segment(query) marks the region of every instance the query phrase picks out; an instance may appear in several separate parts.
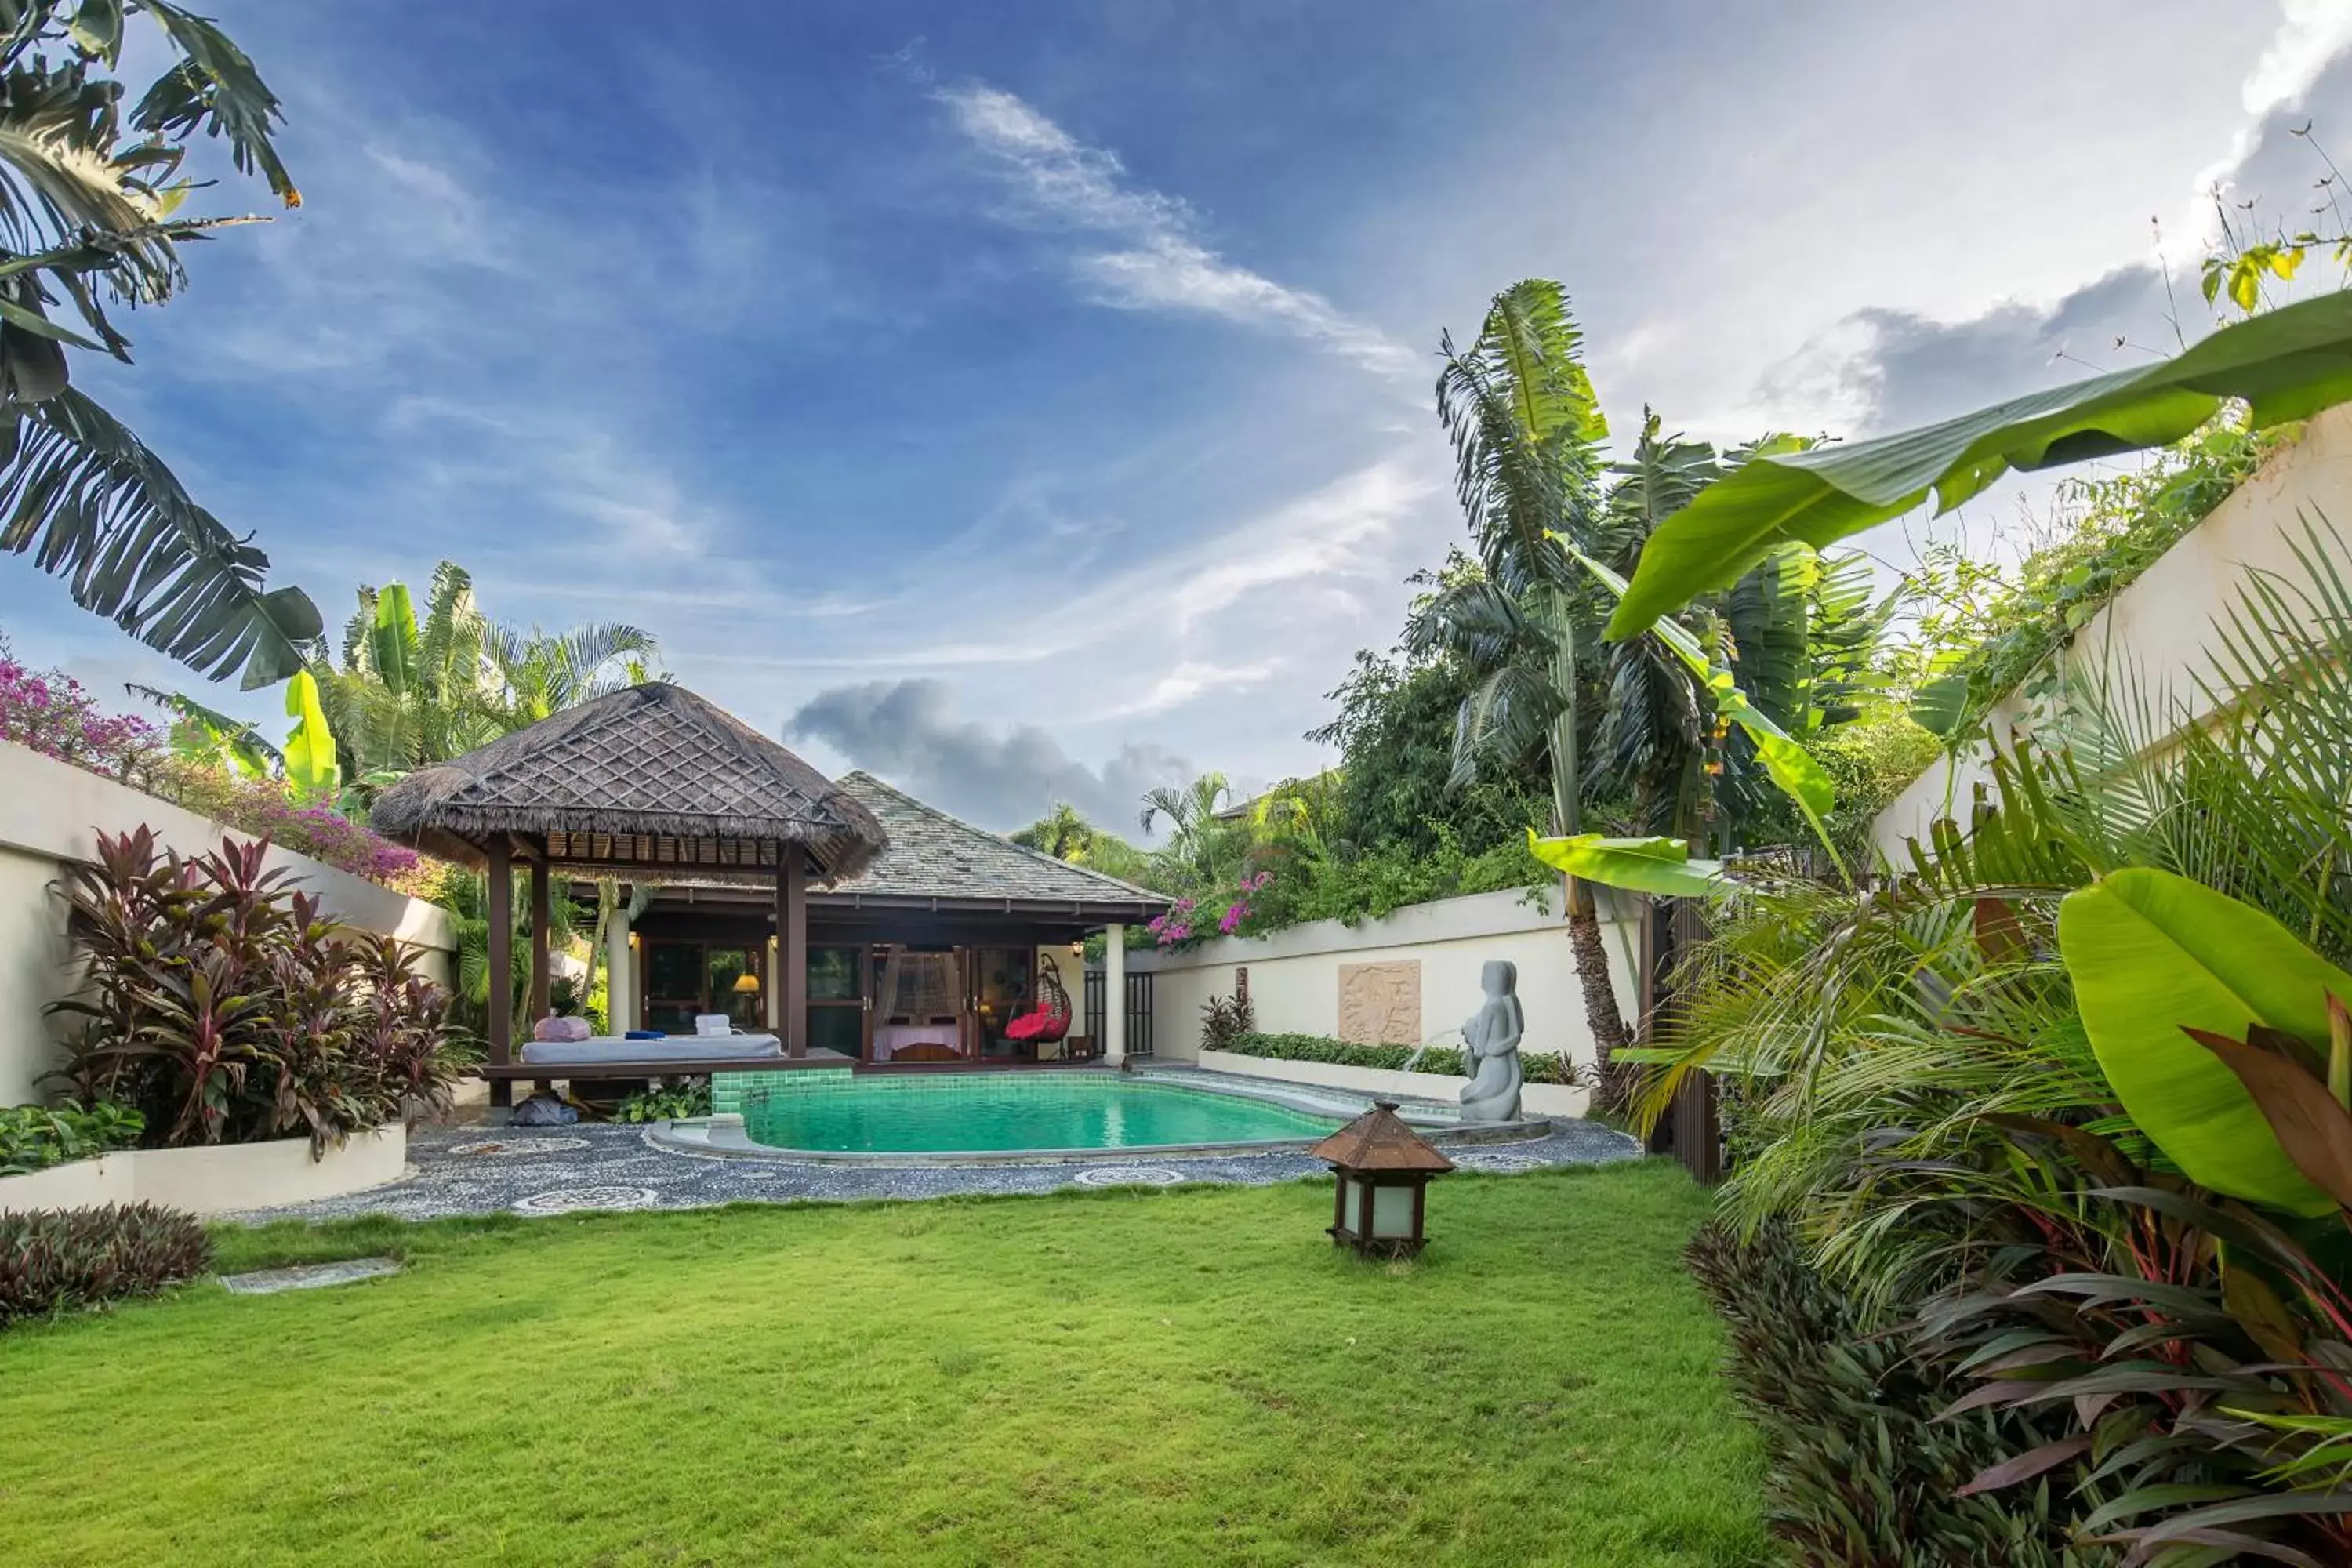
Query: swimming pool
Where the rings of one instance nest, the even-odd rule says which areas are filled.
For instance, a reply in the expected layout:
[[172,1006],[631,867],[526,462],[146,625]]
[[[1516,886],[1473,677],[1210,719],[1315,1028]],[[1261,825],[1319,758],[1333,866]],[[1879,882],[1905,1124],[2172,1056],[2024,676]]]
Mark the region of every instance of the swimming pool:
[[904,1078],[804,1071],[721,1075],[714,1080],[714,1110],[741,1114],[751,1142],[773,1148],[838,1153],[1052,1152],[1302,1142],[1322,1138],[1339,1127],[1342,1117],[1320,1117],[1261,1100],[1105,1072],[986,1072]]

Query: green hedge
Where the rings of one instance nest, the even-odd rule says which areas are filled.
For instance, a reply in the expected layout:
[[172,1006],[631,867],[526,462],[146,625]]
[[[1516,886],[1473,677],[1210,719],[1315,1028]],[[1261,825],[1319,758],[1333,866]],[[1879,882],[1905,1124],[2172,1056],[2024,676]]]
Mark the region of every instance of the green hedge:
[[[1350,1044],[1330,1037],[1302,1034],[1252,1032],[1241,1035],[1228,1048],[1234,1054],[1267,1058],[1310,1061],[1388,1070],[1402,1070],[1418,1047],[1422,1052],[1412,1070],[1460,1077],[1465,1075],[1464,1057],[1460,1047]],[[1559,1053],[1520,1053],[1522,1071],[1527,1082],[1557,1084],[1573,1081]]]

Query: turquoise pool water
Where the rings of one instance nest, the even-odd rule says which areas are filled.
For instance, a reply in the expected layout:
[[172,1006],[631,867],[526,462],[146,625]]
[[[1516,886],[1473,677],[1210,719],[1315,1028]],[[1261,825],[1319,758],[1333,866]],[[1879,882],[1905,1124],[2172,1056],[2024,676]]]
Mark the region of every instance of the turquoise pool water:
[[773,1147],[838,1152],[935,1152],[1130,1149],[1171,1145],[1275,1142],[1320,1138],[1335,1130],[1340,1119],[1317,1117],[1267,1102],[1180,1086],[1088,1073],[977,1073],[901,1079],[805,1070],[719,1075],[714,1081],[714,1110],[740,1112],[751,1141]]

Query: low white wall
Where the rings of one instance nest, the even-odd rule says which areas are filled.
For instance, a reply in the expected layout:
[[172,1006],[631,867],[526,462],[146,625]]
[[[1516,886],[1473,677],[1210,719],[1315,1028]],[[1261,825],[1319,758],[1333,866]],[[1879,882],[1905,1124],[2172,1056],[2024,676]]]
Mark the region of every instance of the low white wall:
[[306,1203],[366,1190],[399,1180],[404,1169],[405,1131],[395,1124],[352,1135],[314,1162],[308,1138],[176,1149],[121,1151],[18,1176],[0,1177],[0,1213],[146,1202],[204,1216]]
[[[216,848],[226,830],[199,815],[10,742],[0,742],[0,1106],[42,1100],[37,1079],[59,1063],[62,1027],[42,1015],[46,1005],[69,993],[78,983],[66,942],[64,905],[52,889],[68,864],[94,861],[98,832],[124,833],[145,824],[163,844],[186,856]],[[394,936],[425,950],[425,971],[445,985],[450,979],[456,930],[446,910],[273,845],[268,863],[289,868],[331,918],[366,931]]]
[[[1324,1062],[1260,1058],[1205,1049],[1197,1051],[1197,1065],[1204,1068],[1243,1076],[1334,1088],[1364,1094],[1457,1102],[1466,1079],[1460,1076],[1371,1068]],[[1529,1114],[1574,1119],[1585,1115],[1589,1096],[1583,1088],[1553,1084],[1527,1083],[1522,1089],[1522,1109]]]
[[[2072,675],[2126,701],[2136,689],[2157,713],[2177,710],[2184,723],[2210,711],[2200,684],[2215,679],[2216,625],[2234,608],[2251,574],[2264,571],[2296,585],[2306,577],[2294,554],[2305,542],[2304,518],[2309,517],[2342,569],[2352,564],[2327,536],[2330,524],[2352,543],[2352,405],[2315,416],[2296,444],[2282,450],[2079,630],[2064,655]],[[1950,761],[1940,762],[1905,790],[1876,817],[1872,835],[1877,847],[1898,865],[1906,864],[1905,840],[1924,837],[1933,820],[1950,812],[1965,814],[1976,784],[1990,782],[1987,753],[1980,745]],[[1995,708],[1994,731],[2000,735],[2030,717],[2026,704],[2013,696]]]
[[[1461,1026],[1482,1003],[1481,970],[1487,960],[1507,960],[1518,965],[1517,992],[1528,1024],[1521,1049],[1531,1054],[1561,1053],[1576,1063],[1590,1063],[1595,1055],[1556,889],[1549,910],[1532,906],[1517,890],[1482,894],[1415,904],[1352,928],[1334,920],[1296,926],[1259,938],[1223,938],[1181,953],[1130,952],[1130,969],[1153,973],[1153,1045],[1162,1059],[1192,1060],[1200,1055],[1201,1006],[1212,996],[1233,994],[1236,968],[1246,966],[1257,1027],[1263,1032],[1338,1036],[1341,965],[1409,960],[1420,963],[1422,1043],[1459,1045]],[[1633,958],[1637,950],[1632,904],[1601,889],[1603,940],[1621,1011],[1631,1019],[1636,1009]]]

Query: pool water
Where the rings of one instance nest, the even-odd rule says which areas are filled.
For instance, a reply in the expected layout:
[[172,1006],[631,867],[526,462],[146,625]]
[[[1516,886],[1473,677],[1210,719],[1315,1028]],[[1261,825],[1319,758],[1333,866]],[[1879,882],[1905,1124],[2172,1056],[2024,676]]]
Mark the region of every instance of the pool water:
[[1339,1119],[1318,1117],[1265,1101],[1175,1085],[1091,1073],[978,1073],[923,1078],[885,1078],[829,1071],[722,1075],[714,1083],[714,1110],[740,1110],[750,1140],[772,1147],[839,1152],[941,1152],[1129,1149],[1172,1145],[1279,1142],[1322,1138],[1336,1129]]

